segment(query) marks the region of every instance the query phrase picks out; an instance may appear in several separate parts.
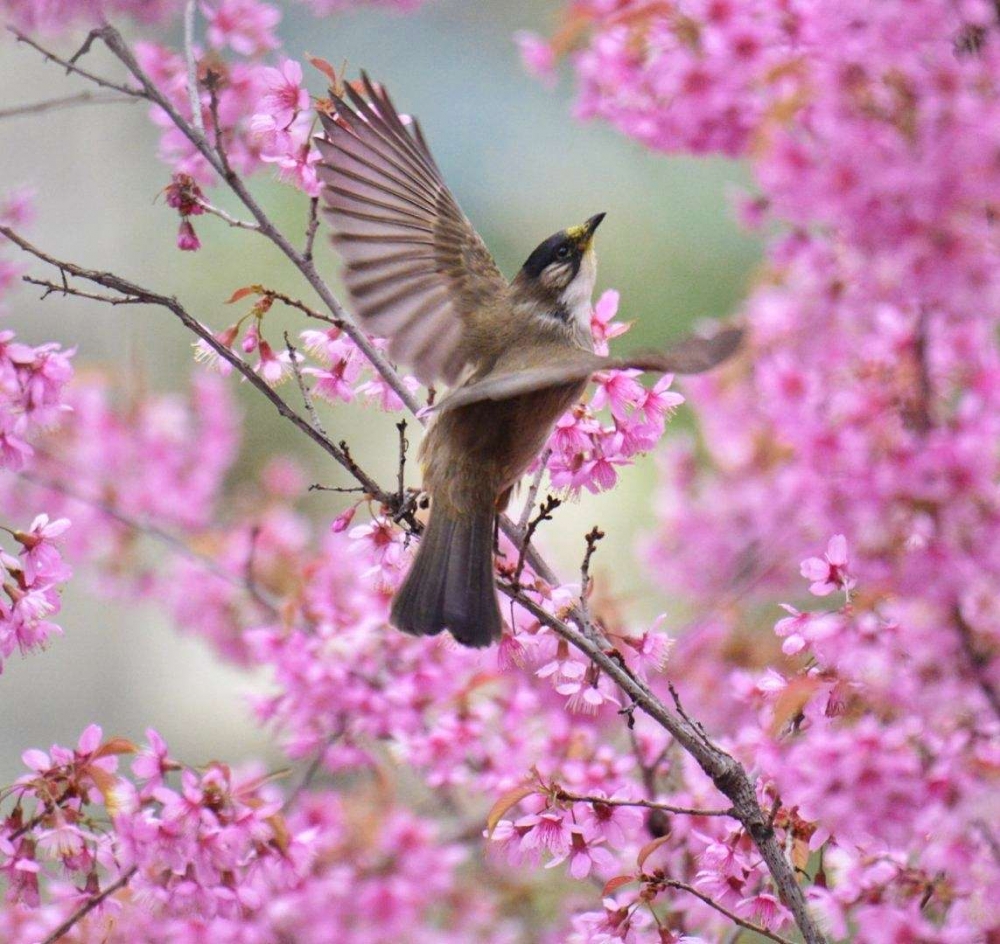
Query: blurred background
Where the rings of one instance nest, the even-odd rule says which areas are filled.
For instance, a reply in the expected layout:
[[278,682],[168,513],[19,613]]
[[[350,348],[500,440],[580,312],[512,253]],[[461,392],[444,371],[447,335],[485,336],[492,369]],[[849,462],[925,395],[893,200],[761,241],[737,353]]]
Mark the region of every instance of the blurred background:
[[[285,5],[281,33],[287,55],[302,60],[307,53],[366,70],[388,86],[398,106],[418,116],[450,188],[510,276],[539,240],[600,210],[609,214],[599,233],[599,289],[620,289],[622,316],[637,326],[617,343],[617,350],[665,344],[700,318],[729,315],[744,294],[760,257],[760,241],[739,229],[729,202],[733,190],[748,183],[744,168],[728,161],[654,156],[605,125],[579,122],[572,114],[572,84],[567,70],[551,90],[525,73],[512,34],[521,29],[551,34],[561,5],[553,0],[500,0],[476,5],[457,0],[431,0],[413,16],[368,9],[319,19],[297,6]],[[307,287],[264,241],[203,216],[196,221],[203,249],[183,254],[175,248],[177,217],[158,197],[170,174],[156,158],[157,134],[140,105],[96,105],[0,121],[0,190],[28,183],[36,187],[38,216],[28,236],[46,251],[86,266],[113,270],[154,290],[177,295],[201,320],[220,330],[235,319],[223,302],[239,286],[259,281],[310,300]],[[0,683],[0,785],[21,774],[20,753],[27,747],[74,743],[84,725],[95,720],[109,733],[138,738],[149,725],[163,733],[176,756],[190,763],[269,756],[267,734],[255,726],[246,706],[246,693],[266,690],[268,680],[228,668],[201,642],[177,634],[156,607],[105,600],[81,573],[67,588],[59,621],[66,631],[46,653],[9,661]],[[151,309],[106,307],[56,296],[41,303],[32,289],[12,298],[3,324],[31,343],[53,340],[79,349],[76,367],[111,370],[123,384],[142,383],[158,390],[181,389],[192,369],[191,339],[167,313]],[[651,526],[655,461],[649,456],[623,472],[618,489],[562,507],[540,539],[565,575],[577,574],[586,530],[598,522],[609,535],[598,550],[594,572],[636,615],[646,618],[669,606],[646,582],[634,549],[637,536]],[[339,483],[329,463],[250,389],[236,392],[247,420],[237,478],[253,478],[275,452],[288,452],[307,469],[310,482]],[[0,41],[0,110],[78,91],[85,86],[6,37]],[[393,417],[354,407],[323,407],[325,426],[383,481],[395,474],[396,450]],[[258,176],[254,189],[278,223],[295,235],[304,229],[306,202],[301,194]],[[311,493],[305,506],[326,522],[342,507],[334,496]],[[106,56],[94,54],[87,65],[110,76],[119,74]],[[319,261],[332,278],[337,264],[320,238]],[[59,51],[72,52],[79,37],[52,41]],[[281,313],[283,327],[297,331],[306,325]],[[314,94],[324,91],[319,73],[307,77]],[[235,212],[236,207],[217,191],[211,199]],[[25,508],[23,526],[41,509]],[[684,407],[674,423],[691,422]]]

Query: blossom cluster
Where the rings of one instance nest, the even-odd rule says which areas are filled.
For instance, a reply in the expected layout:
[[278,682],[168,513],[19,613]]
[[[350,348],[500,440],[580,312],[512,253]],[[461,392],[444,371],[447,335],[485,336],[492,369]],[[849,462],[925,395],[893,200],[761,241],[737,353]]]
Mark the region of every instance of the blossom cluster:
[[[654,579],[696,614],[689,631],[670,640],[661,620],[637,627],[603,586],[550,585],[520,563],[520,548],[501,540],[497,573],[561,619],[584,598],[610,650],[659,696],[670,698],[665,675],[683,681],[684,705],[757,775],[757,797],[831,939],[974,942],[1000,930],[996,821],[1000,758],[1000,588],[998,282],[994,215],[1000,175],[991,144],[1000,125],[1000,34],[993,5],[970,0],[819,4],[766,0],[574,1],[557,42],[521,41],[538,70],[572,47],[583,115],[602,117],[656,151],[724,154],[749,160],[758,189],[738,207],[747,225],[769,224],[768,260],[742,312],[749,331],[745,360],[684,388],[700,409],[701,440],[673,439],[662,449],[657,528],[644,553]],[[147,394],[119,410],[106,383],[89,381],[64,391],[66,354],[54,348],[25,350],[8,337],[13,415],[45,446],[30,458],[36,484],[4,480],[0,500],[4,510],[47,509],[1,560],[11,615],[25,599],[36,628],[0,636],[4,654],[42,642],[64,559],[92,562],[102,583],[163,601],[183,629],[207,639],[225,659],[268,675],[272,689],[251,704],[303,778],[286,791],[261,772],[179,764],[154,731],[143,749],[88,727],[76,748],[26,752],[27,774],[3,794],[0,869],[12,906],[0,914],[0,938],[37,941],[103,889],[123,888],[73,928],[78,939],[209,940],[552,940],[588,944],[724,938],[732,921],[700,896],[759,927],[790,933],[790,919],[750,838],[693,760],[547,625],[515,606],[496,651],[469,652],[443,638],[409,639],[387,626],[388,601],[408,567],[414,535],[369,496],[331,509],[329,528],[304,512],[305,474],[281,457],[222,499],[240,424],[221,378],[198,374],[191,401]],[[199,5],[199,122],[241,176],[273,165],[306,196],[315,193],[303,68],[278,53],[279,8],[253,0],[220,0]],[[555,426],[546,463],[552,487],[570,492],[612,487],[620,466],[657,445],[679,397],[669,377],[647,388],[628,372],[612,372]],[[278,293],[248,285],[230,300],[252,299],[250,312],[215,338],[275,385],[296,368],[317,399],[402,410],[398,397],[338,328],[300,333],[301,355],[273,346],[267,316]],[[166,112],[155,111],[182,248],[198,248],[192,219],[211,212],[212,171]],[[152,40],[139,46],[140,60],[181,117],[191,119],[186,63],[178,52]],[[128,0],[83,4],[7,2],[21,26],[64,26],[74,16],[138,11]],[[603,295],[591,321],[597,350],[623,331],[616,293]],[[25,384],[22,366],[44,355],[64,372]],[[153,566],[138,550],[146,532],[177,552]],[[148,17],[168,22],[180,3],[142,4]],[[203,342],[198,353],[224,370],[229,363]],[[58,437],[43,429],[70,404]],[[134,756],[131,778],[118,772],[121,757]],[[323,13],[343,4],[312,0]]]
[[[574,495],[584,488],[594,493],[612,488],[617,482],[617,468],[631,463],[638,456],[651,450],[659,441],[665,431],[666,419],[685,399],[671,388],[673,375],[665,374],[649,389],[637,380],[638,370],[609,370],[595,375],[595,389],[589,402],[579,404],[558,420],[546,448],[549,455],[546,465],[553,486]],[[618,312],[619,293],[608,289],[598,300],[594,307],[591,323],[596,352],[608,354],[608,340],[626,332],[631,324],[615,320]],[[610,414],[610,422],[601,422],[601,411]]]
[[[537,71],[570,50],[579,84],[578,112],[607,121],[659,152],[722,153],[749,160],[757,190],[737,207],[745,224],[773,232],[763,272],[742,311],[750,337],[745,362],[685,388],[701,410],[700,464],[692,442],[674,442],[663,452],[658,531],[646,545],[655,578],[704,614],[676,646],[671,661],[699,717],[728,732],[737,751],[763,773],[763,782],[812,830],[802,862],[814,878],[810,898],[834,939],[981,940],[1000,928],[995,896],[1000,878],[995,831],[998,769],[995,746],[1000,720],[1000,624],[993,601],[998,575],[996,510],[1000,299],[994,219],[1000,172],[987,156],[1000,118],[1000,41],[995,4],[972,2],[824,4],[685,0],[674,5],[639,2],[571,4],[565,30],[550,44],[528,36],[521,46]],[[805,588],[833,609],[803,605]],[[763,615],[783,601],[787,615],[776,621]],[[719,698],[720,684],[737,697]]]
[[[58,33],[81,26],[96,26],[105,21],[113,22],[128,17],[145,26],[167,26],[181,16],[186,0],[43,0],[3,0],[0,10],[6,20],[19,29],[45,33]],[[274,30],[281,18],[281,10],[277,6],[255,0],[202,0],[199,6],[209,25],[210,39],[215,47],[230,46],[238,52],[245,54],[260,49],[272,49],[279,45]],[[423,0],[299,0],[319,16],[368,4],[410,11],[418,7]]]

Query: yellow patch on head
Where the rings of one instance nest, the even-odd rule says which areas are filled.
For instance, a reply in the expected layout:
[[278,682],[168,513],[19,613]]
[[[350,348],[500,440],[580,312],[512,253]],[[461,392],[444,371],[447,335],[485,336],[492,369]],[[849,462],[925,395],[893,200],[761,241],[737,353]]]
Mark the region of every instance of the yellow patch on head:
[[585,252],[589,250],[593,241],[594,230],[586,224],[576,226],[567,228],[565,231],[567,238],[576,244],[581,253]]

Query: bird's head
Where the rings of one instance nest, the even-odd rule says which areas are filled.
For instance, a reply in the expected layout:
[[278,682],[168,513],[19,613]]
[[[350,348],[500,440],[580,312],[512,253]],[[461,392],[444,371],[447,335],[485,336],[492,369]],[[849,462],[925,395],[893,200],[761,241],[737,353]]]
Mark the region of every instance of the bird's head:
[[606,214],[600,213],[591,217],[583,224],[559,231],[545,240],[531,253],[515,280],[515,288],[530,295],[537,305],[564,320],[584,321],[589,324],[591,298],[596,278],[596,254],[593,247],[594,234]]

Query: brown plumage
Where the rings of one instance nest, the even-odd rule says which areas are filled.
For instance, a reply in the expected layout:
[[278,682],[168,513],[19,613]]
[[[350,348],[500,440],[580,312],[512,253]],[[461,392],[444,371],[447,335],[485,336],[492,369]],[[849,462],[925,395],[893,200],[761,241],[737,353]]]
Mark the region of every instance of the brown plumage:
[[492,555],[495,515],[505,507],[511,490],[542,448],[557,418],[580,397],[593,371],[621,367],[692,373],[707,369],[731,354],[739,343],[739,331],[725,331],[710,339],[691,338],[669,351],[627,359],[602,357],[593,353],[589,325],[591,297],[597,265],[591,242],[604,214],[549,237],[533,253],[510,284],[446,187],[416,121],[404,122],[385,92],[362,75],[362,93],[348,86],[348,102],[333,95],[335,115],[322,117],[325,136],[316,139],[323,159],[318,171],[335,246],[345,261],[344,282],[365,328],[389,339],[389,356],[410,365],[423,383],[442,380],[454,389],[440,401],[420,451],[424,488],[431,497],[431,515],[410,573],[393,602],[391,622],[403,631],[426,636],[448,628],[463,645],[485,646],[501,637],[502,620],[495,593]]

